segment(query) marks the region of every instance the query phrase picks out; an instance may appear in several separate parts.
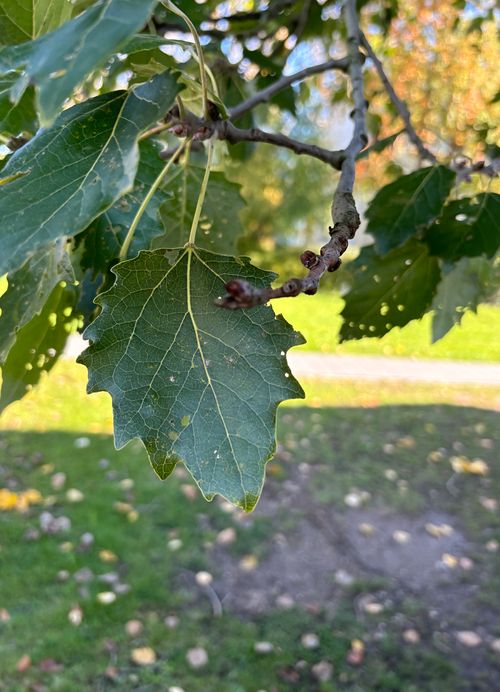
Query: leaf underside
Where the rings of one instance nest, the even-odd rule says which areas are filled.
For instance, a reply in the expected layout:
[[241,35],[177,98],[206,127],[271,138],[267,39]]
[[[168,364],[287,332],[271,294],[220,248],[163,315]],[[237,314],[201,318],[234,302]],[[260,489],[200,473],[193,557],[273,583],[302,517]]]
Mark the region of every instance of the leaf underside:
[[56,241],[52,245],[39,250],[19,269],[8,276],[8,289],[0,298],[0,365],[4,362],[10,349],[16,338],[16,333],[36,315],[40,313],[53,289],[61,281],[72,281],[74,277],[69,258],[66,252],[63,241]]
[[402,246],[381,257],[376,254],[373,246],[364,247],[354,263],[353,287],[345,297],[345,304],[342,314],[344,321],[340,334],[341,341],[366,337],[381,337],[396,326],[402,327],[413,319],[421,317],[431,302],[440,278],[439,260],[429,256],[427,247],[412,238]]
[[492,193],[482,193],[473,198],[464,198],[450,202],[444,209],[439,219],[428,229],[425,238],[432,254],[451,261],[457,261],[462,257],[475,257],[483,254],[491,258],[500,247],[500,194]]
[[113,398],[115,441],[118,448],[137,436],[144,443],[154,470],[164,480],[179,461],[184,462],[207,500],[219,493],[248,512],[254,507],[261,493],[266,464],[275,450],[275,418],[277,406],[284,399],[302,397],[303,392],[287,367],[286,350],[304,341],[281,316],[277,320],[271,308],[262,306],[249,311],[223,311],[213,301],[224,292],[224,284],[233,277],[245,278],[258,286],[268,285],[275,275],[253,268],[247,259],[237,259],[190,247],[184,249],[144,251],[136,258],[115,266],[116,284],[96,300],[103,310],[83,335],[92,343],[78,360],[89,368],[89,392],[107,390]]
[[487,292],[488,279],[490,279],[491,267],[490,263],[483,257],[473,258],[463,257],[445,274],[440,282],[432,304],[434,312],[432,323],[432,339],[433,343],[440,339],[455,325],[460,323],[464,314],[468,310],[476,311],[478,304]]
[[53,290],[41,312],[35,316],[21,329],[17,333],[15,342],[2,366],[2,385],[0,397],[0,412],[12,402],[23,397],[30,388],[37,384],[43,372],[49,372],[63,350],[69,335],[76,327],[74,311],[77,298],[77,291],[74,286],[66,286],[59,284]]
[[366,230],[375,238],[377,251],[382,254],[405,243],[408,239],[437,218],[449,194],[455,179],[455,173],[443,166],[431,166],[401,177],[381,189],[375,196],[367,210],[366,215],[368,222]]

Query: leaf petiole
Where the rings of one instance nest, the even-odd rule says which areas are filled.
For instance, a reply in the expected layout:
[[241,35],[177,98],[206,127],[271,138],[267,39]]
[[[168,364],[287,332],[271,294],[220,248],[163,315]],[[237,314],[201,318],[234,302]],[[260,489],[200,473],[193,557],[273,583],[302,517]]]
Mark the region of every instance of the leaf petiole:
[[196,235],[206,193],[209,179],[212,162],[214,146],[212,141],[208,141],[207,162],[198,198],[196,207],[191,226],[189,238],[187,245],[190,246],[194,246]]
[[182,18],[187,25],[192,35],[195,44],[200,70],[200,81],[202,89],[203,114],[206,119],[209,119],[208,92],[206,77],[206,67],[201,43],[195,26],[189,17],[172,2],[169,0],[163,0],[163,2],[170,11]]
[[162,181],[172,166],[186,147],[188,140],[183,141],[166,164],[153,183],[138,209],[136,214],[130,226],[120,251],[119,258],[120,262],[125,260],[138,225],[148,205]]

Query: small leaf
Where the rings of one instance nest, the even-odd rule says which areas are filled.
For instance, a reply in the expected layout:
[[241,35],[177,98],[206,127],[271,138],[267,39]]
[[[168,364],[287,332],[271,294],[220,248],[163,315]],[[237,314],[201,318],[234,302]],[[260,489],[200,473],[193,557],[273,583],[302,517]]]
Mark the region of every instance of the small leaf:
[[449,194],[455,179],[455,174],[449,169],[443,166],[431,166],[401,177],[379,190],[365,213],[368,220],[367,231],[374,236],[378,253],[383,253],[401,245],[421,228],[427,226],[437,218]]
[[303,341],[281,317],[276,319],[271,308],[262,306],[249,311],[224,311],[214,305],[215,299],[224,293],[224,283],[237,276],[260,286],[268,285],[275,275],[253,268],[247,259],[230,258],[190,247],[185,249],[144,251],[135,259],[115,265],[116,283],[109,291],[96,299],[103,311],[84,333],[92,344],[78,359],[89,368],[89,392],[107,390],[113,398],[115,441],[119,448],[137,436],[143,441],[156,473],[164,480],[179,461],[184,462],[206,498],[211,500],[217,492],[249,512],[255,506],[262,488],[265,466],[275,449],[275,416],[278,403],[284,399],[304,396],[302,390],[288,370],[284,352]]
[[404,129],[397,132],[384,138],[375,140],[372,144],[357,155],[356,160],[361,160],[368,157],[372,153],[380,153],[393,144],[400,134],[404,133]]
[[432,305],[434,312],[432,323],[432,339],[433,343],[443,337],[455,324],[459,324],[466,310],[476,310],[478,304],[484,296],[491,268],[490,263],[484,258],[470,258],[464,257],[445,274],[439,284]]
[[[240,185],[228,180],[224,173],[214,171],[210,175],[198,232],[198,247],[216,252],[230,253],[235,251],[236,240],[244,231],[238,215],[244,205],[240,192]],[[200,190],[204,169],[191,165],[174,173],[165,183],[165,188],[172,193],[160,208],[160,214],[165,230],[165,236],[155,241],[155,247],[176,247],[184,245],[187,241]]]
[[8,289],[0,298],[0,365],[4,362],[10,348],[15,340],[17,332],[42,310],[53,288],[62,280],[70,281],[74,279],[72,268],[63,242],[57,241],[50,246],[37,251],[21,268],[8,276]]
[[428,230],[424,238],[430,249],[431,254],[452,261],[456,261],[465,256],[470,257],[478,256],[483,254],[489,257],[493,256],[500,246],[500,194],[492,193],[482,193],[473,198],[463,198],[449,203],[444,209],[440,217]]
[[76,326],[73,312],[77,297],[76,287],[59,285],[52,292],[42,311],[27,323],[17,334],[16,340],[9,353],[2,367],[2,385],[0,397],[0,411],[14,401],[21,398],[28,390],[38,382],[43,371],[48,372],[53,366],[64,348],[69,334]]
[[145,0],[138,2],[131,0],[102,0],[59,28],[34,40],[0,49],[0,73],[5,74],[14,70],[24,69],[24,73],[19,76],[13,91],[17,100],[29,84],[36,84],[38,108],[42,125],[47,126],[54,120],[66,100],[86,76],[103,64],[108,57],[115,52],[137,31],[145,25],[151,12],[156,4],[156,0]]
[[37,249],[62,236],[73,236],[87,227],[90,222],[114,203],[121,195],[132,187],[138,161],[137,136],[164,114],[172,104],[179,90],[175,76],[167,72],[127,92],[123,91],[107,93],[70,108],[61,114],[52,128],[39,131],[37,135],[11,157],[2,171],[2,176],[14,178],[3,186],[0,201],[0,217],[2,221],[0,236],[0,275],[18,268]]
[[340,334],[341,340],[383,336],[394,326],[403,326],[413,319],[421,317],[430,305],[440,278],[440,272],[437,259],[429,257],[426,246],[411,238],[403,247],[395,249],[383,257],[377,256],[373,246],[364,247],[354,264],[355,269],[352,282],[353,287],[345,298],[345,304],[342,314],[344,321]]

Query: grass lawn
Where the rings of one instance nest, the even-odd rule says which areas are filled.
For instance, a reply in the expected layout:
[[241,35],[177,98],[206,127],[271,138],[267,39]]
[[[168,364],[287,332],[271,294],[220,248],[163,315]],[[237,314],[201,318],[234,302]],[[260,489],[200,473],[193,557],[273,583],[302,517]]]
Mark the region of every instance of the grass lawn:
[[302,348],[306,350],[329,353],[333,352],[347,354],[391,356],[487,361],[500,361],[500,308],[486,305],[480,306],[477,314],[466,313],[460,326],[454,328],[441,340],[434,344],[430,341],[431,320],[428,314],[420,321],[414,321],[403,328],[395,328],[382,339],[364,338],[360,340],[338,343],[338,334],[341,324],[340,313],[343,307],[343,300],[335,293],[324,291],[312,297],[303,295],[287,300],[274,301],[274,310],[282,314],[308,341]]
[[[182,468],[163,484],[152,473],[140,444],[133,442],[118,453],[112,448],[109,397],[84,394],[85,369],[67,362],[58,364],[49,378],[23,401],[12,405],[0,420],[0,486],[18,494],[27,489],[38,489],[43,500],[24,511],[0,511],[0,690],[165,690],[181,688],[186,692],[335,691],[493,690],[495,656],[493,649],[500,633],[493,611],[499,590],[494,575],[499,566],[495,541],[500,541],[500,526],[494,499],[500,488],[500,473],[494,461],[499,442],[497,389],[447,387],[436,392],[430,386],[341,383],[338,388],[306,382],[307,400],[280,409],[278,458],[269,465],[268,480],[261,503],[249,517],[219,501],[204,503]],[[404,567],[418,545],[424,546],[418,568],[430,575],[418,583],[405,582]],[[484,474],[452,473],[451,457],[482,460]],[[422,528],[432,516],[453,526],[453,536],[435,538]],[[66,530],[40,529],[41,512],[71,520]],[[384,567],[377,541],[385,541],[385,531],[396,566]],[[456,631],[476,632],[481,644],[471,648],[457,642]],[[185,658],[192,648],[203,648],[208,658],[199,669]],[[390,537],[396,528],[407,531],[416,548],[397,544]],[[137,665],[137,649],[153,649],[157,660],[148,665]],[[277,554],[299,566],[296,575],[275,564]],[[198,576],[201,570],[214,576],[211,586]],[[360,525],[371,525],[375,535],[362,534]]]

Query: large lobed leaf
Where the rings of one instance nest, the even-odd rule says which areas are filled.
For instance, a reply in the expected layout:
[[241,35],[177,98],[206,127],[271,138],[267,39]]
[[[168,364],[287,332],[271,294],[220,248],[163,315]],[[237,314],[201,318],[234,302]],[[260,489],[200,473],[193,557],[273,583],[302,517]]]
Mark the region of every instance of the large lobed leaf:
[[428,230],[425,236],[425,240],[429,247],[432,254],[451,261],[456,261],[463,257],[473,257],[481,255],[492,257],[500,247],[500,194],[492,193],[482,193],[473,198],[463,198],[449,203],[444,209],[439,219]]
[[86,228],[92,220],[112,205],[119,197],[132,188],[138,162],[137,136],[145,129],[160,118],[171,106],[179,89],[174,74],[166,72],[127,92],[114,92],[96,97],[63,112],[50,130],[41,130],[32,140],[13,155],[2,171],[3,182],[0,203],[0,275],[18,268],[37,249],[62,236],[73,236]]
[[62,281],[70,281],[74,279],[72,267],[64,246],[64,241],[55,241],[52,245],[39,250],[19,269],[8,276],[8,289],[0,298],[0,366],[4,362],[10,349],[16,338],[16,333],[36,315],[40,313],[55,286]]
[[101,0],[74,19],[64,24],[59,28],[34,40],[3,48],[0,52],[0,72],[4,74],[16,70],[23,69],[12,91],[12,97],[15,102],[30,83],[36,86],[39,115],[42,125],[48,125],[54,120],[66,100],[87,75],[103,64],[108,57],[119,50],[134,33],[143,27],[156,4],[156,0]]
[[432,301],[440,276],[438,260],[429,256],[427,246],[411,238],[404,246],[395,249],[383,257],[376,254],[373,246],[364,247],[354,264],[355,269],[352,281],[353,287],[345,297],[345,305],[341,315],[344,319],[340,334],[341,340],[356,339],[364,337],[380,337],[387,333],[392,327],[403,326],[413,319],[421,317]]
[[366,212],[368,222],[366,230],[374,236],[378,253],[385,253],[394,248],[401,246],[404,242],[431,223],[438,217],[454,183],[455,175],[451,170],[443,166],[431,166],[401,177],[381,189],[375,196]]
[[248,511],[254,507],[261,493],[266,463],[275,449],[275,416],[278,403],[285,399],[304,396],[300,386],[291,375],[286,362],[286,351],[303,340],[280,316],[277,320],[271,308],[262,306],[249,311],[223,311],[213,301],[224,292],[224,283],[235,277],[245,278],[258,286],[267,285],[274,275],[254,268],[247,259],[238,259],[188,247],[184,249],[145,251],[136,258],[116,265],[113,270],[117,277],[115,285],[96,300],[103,310],[83,335],[92,343],[78,359],[89,368],[89,392],[107,390],[113,398],[115,441],[118,448],[137,436],[143,441],[154,469],[161,478],[166,478],[180,460],[184,463],[208,500],[218,493]]

